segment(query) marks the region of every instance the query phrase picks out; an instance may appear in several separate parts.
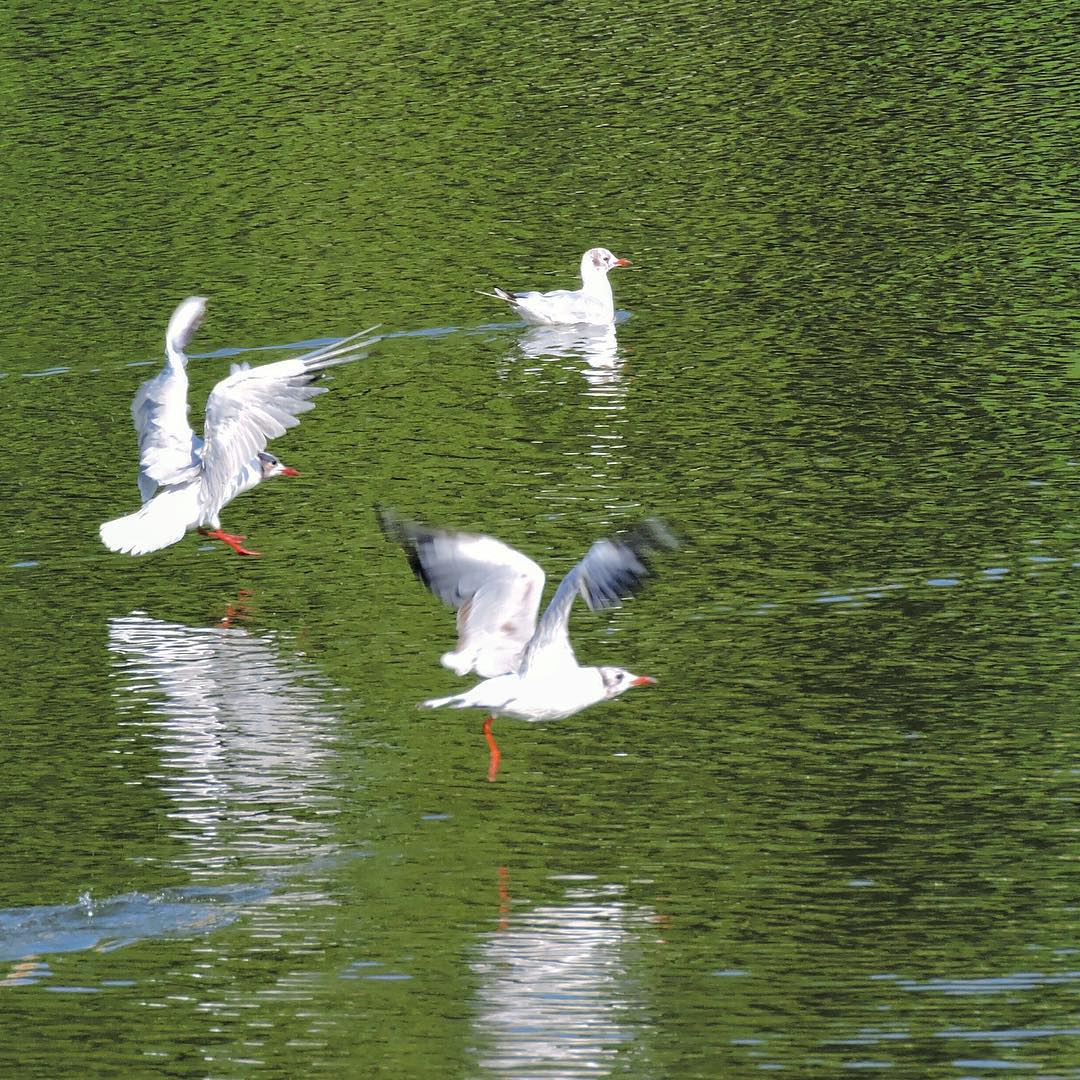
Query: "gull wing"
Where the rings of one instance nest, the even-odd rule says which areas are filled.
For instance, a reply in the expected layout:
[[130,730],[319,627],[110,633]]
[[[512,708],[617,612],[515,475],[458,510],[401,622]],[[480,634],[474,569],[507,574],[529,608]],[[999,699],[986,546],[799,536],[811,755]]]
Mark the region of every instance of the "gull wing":
[[158,486],[167,486],[192,478],[198,467],[198,453],[201,443],[194,434],[188,421],[188,385],[186,348],[204,319],[207,303],[205,297],[187,297],[173,312],[166,331],[166,364],[158,375],[142,383],[136,392],[130,409],[140,448],[139,489],[144,503],[153,497]]
[[381,339],[364,336],[372,333],[373,327],[334,344],[321,347],[300,356],[253,368],[245,364],[235,365],[231,374],[216,384],[208,398],[204,421],[204,444],[202,450],[203,479],[200,501],[204,515],[216,514],[234,492],[235,480],[241,471],[271,441],[299,423],[298,416],[314,407],[312,399],[326,389],[314,384],[322,370],[359,358],[362,350]]
[[525,645],[532,638],[545,578],[543,570],[530,558],[493,537],[431,528],[398,520],[392,512],[380,515],[384,532],[403,546],[415,575],[435,596],[457,611],[458,642],[456,650],[443,655],[440,662],[461,676],[475,670],[480,676],[491,677],[517,671]]
[[537,292],[518,294],[512,303],[520,314],[550,325],[610,323],[614,316],[613,302],[580,290],[557,290],[546,293]]
[[648,561],[649,554],[661,548],[674,549],[677,545],[676,539],[664,523],[650,518],[616,540],[602,539],[595,542],[586,555],[564,578],[544,612],[533,637],[526,648],[522,666],[522,671],[540,665],[561,666],[576,664],[568,629],[571,610],[575,599],[580,593],[591,611],[618,606],[622,599],[637,592],[651,571]]

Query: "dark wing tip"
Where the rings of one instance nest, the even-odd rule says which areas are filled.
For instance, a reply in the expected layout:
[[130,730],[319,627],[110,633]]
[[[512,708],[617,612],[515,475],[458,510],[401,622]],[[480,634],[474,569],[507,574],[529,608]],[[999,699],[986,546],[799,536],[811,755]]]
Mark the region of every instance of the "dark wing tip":
[[386,538],[401,542],[405,523],[400,518],[392,508],[375,504],[373,508],[381,530]]
[[656,551],[664,550],[673,551],[680,547],[680,540],[678,536],[664,520],[655,517],[641,521],[618,536],[617,541],[628,547],[640,558]]
[[427,589],[432,589],[432,582],[421,558],[420,545],[431,540],[436,535],[435,531],[403,519],[391,508],[375,506],[375,510],[380,527],[385,536],[399,544],[403,550],[413,573]]
[[594,611],[617,606],[625,599],[639,591],[646,577],[654,573],[649,556],[658,551],[678,549],[679,539],[665,522],[658,518],[651,518],[638,523],[601,546],[594,556],[592,565],[586,560],[586,570],[582,582],[582,593],[589,608]]

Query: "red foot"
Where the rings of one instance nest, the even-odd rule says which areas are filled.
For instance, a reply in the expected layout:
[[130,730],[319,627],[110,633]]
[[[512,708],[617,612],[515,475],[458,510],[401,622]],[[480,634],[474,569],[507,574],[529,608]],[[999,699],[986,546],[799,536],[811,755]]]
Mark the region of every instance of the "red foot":
[[199,529],[200,533],[209,539],[222,541],[239,555],[258,556],[262,553],[244,548],[240,541],[246,540],[246,536],[225,533],[221,529],[211,530]]
[[482,730],[484,734],[490,751],[489,766],[487,775],[487,779],[490,783],[495,781],[501,756],[493,735],[491,730],[491,726],[494,716],[489,716],[484,721]]

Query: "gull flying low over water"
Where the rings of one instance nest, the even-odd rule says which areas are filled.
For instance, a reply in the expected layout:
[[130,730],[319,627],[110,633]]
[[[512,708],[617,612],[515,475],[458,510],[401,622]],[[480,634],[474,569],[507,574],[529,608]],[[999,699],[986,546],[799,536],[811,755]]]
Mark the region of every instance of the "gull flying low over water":
[[299,423],[298,415],[314,407],[311,399],[327,389],[313,384],[322,370],[355,359],[379,337],[368,337],[375,327],[293,358],[252,368],[246,363],[232,365],[230,375],[216,384],[206,403],[202,439],[194,434],[188,422],[187,347],[205,317],[207,302],[203,297],[189,297],[176,308],[166,330],[166,361],[163,370],[138,388],[131,409],[141,451],[138,484],[143,504],[141,510],[103,524],[99,531],[102,542],[112,551],[136,555],[155,551],[180,541],[187,531],[196,528],[205,536],[223,541],[239,554],[258,555],[241,545],[245,537],[222,532],[218,515],[233,498],[269,477],[300,475],[264,449],[269,441]]
[[614,301],[608,273],[613,268],[631,266],[630,260],[617,257],[608,249],[597,247],[585,252],[581,260],[582,287],[578,290],[560,290],[544,293],[534,291],[516,293],[496,287],[490,292],[480,293],[507,302],[519,317],[532,324],[543,325],[581,324],[604,325],[614,322]]
[[489,780],[494,780],[501,756],[490,729],[493,720],[502,715],[535,722],[564,718],[602,700],[616,697],[632,687],[655,684],[656,680],[615,666],[583,667],[577,661],[569,639],[568,624],[575,597],[581,595],[591,610],[617,606],[624,596],[636,592],[649,572],[648,555],[655,550],[676,548],[676,539],[660,520],[647,520],[615,539],[597,539],[583,559],[566,574],[538,623],[537,616],[545,579],[544,571],[530,558],[493,537],[431,528],[399,520],[392,512],[381,513],[383,531],[403,546],[415,575],[437,597],[457,611],[458,648],[441,656],[441,664],[461,676],[473,671],[485,679],[463,693],[423,701],[421,707],[479,708],[489,712],[482,727],[490,749]]

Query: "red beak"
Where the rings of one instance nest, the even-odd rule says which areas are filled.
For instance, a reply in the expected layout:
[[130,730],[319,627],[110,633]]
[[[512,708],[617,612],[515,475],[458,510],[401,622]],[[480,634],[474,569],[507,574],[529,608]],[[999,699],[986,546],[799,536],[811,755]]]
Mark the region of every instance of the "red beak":
[[629,685],[633,686],[657,685],[657,679],[647,676],[639,676],[632,680]]
[[298,477],[302,474],[296,469],[291,467],[284,467],[281,472],[280,475],[284,477]]
[[627,267],[633,265],[631,261],[627,259],[623,258],[618,258],[614,265],[617,267]]

